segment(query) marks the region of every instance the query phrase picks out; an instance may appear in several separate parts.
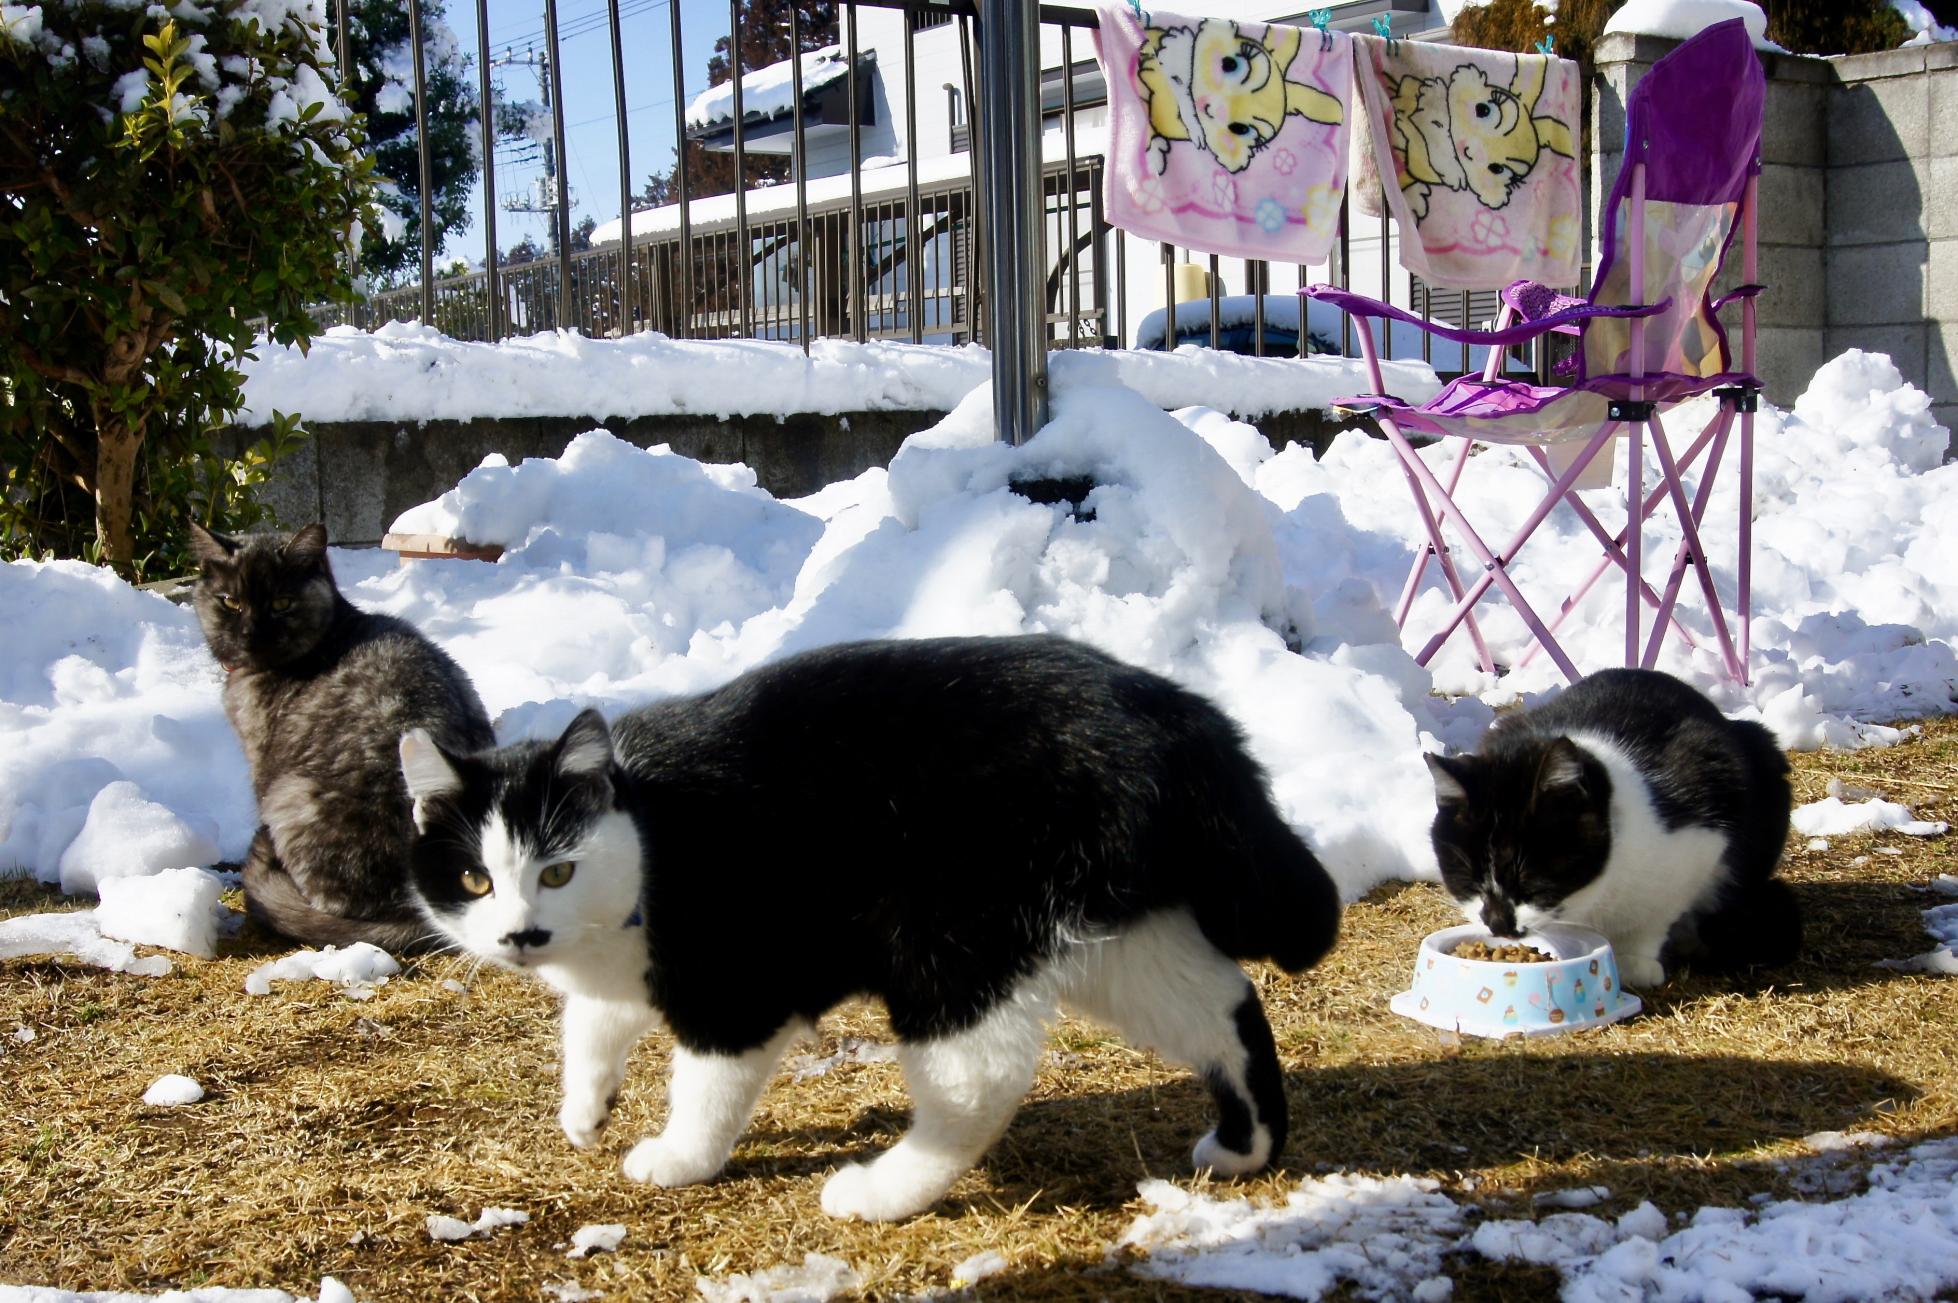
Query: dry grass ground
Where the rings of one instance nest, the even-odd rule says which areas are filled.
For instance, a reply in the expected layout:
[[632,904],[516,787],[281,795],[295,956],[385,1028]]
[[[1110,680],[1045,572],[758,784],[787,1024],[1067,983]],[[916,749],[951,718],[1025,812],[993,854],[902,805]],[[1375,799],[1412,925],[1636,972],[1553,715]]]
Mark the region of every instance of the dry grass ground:
[[[1137,1212],[1135,1182],[1150,1175],[1186,1179],[1188,1146],[1205,1126],[1205,1096],[1186,1075],[1078,1023],[1060,1026],[1032,1095],[995,1153],[934,1213],[897,1227],[836,1224],[817,1209],[818,1184],[834,1162],[875,1153],[903,1129],[907,1107],[894,1064],[853,1062],[801,1083],[779,1074],[723,1180],[673,1193],[629,1185],[617,1170],[623,1146],[662,1118],[664,1045],[655,1037],[640,1050],[605,1150],[574,1153],[555,1128],[554,1008],[542,988],[450,958],[423,960],[363,1004],[318,983],[279,985],[269,998],[246,997],[242,979],[272,948],[248,935],[215,962],[180,959],[174,976],[149,981],[47,961],[0,966],[0,1281],[95,1289],[275,1285],[306,1295],[332,1273],[366,1299],[533,1299],[546,1282],[576,1280],[616,1298],[684,1298],[696,1275],[756,1270],[821,1251],[851,1263],[877,1298],[947,1286],[951,1266],[985,1248],[1002,1251],[1011,1267],[977,1289],[991,1299],[1182,1297],[1192,1292],[1135,1279],[1103,1256]],[[1286,1171],[1243,1184],[1252,1197],[1278,1197],[1298,1175],[1329,1169],[1426,1174],[1495,1215],[1528,1215],[1533,1192],[1595,1182],[1613,1190],[1607,1213],[1650,1199],[1669,1211],[1795,1191],[1786,1160],[1813,1131],[1867,1128],[1908,1140],[1958,1133],[1958,983],[1871,967],[1928,949],[1913,885],[1958,868],[1954,842],[1889,836],[1841,838],[1825,853],[1792,842],[1787,869],[1809,913],[1810,952],[1792,968],[1735,986],[1687,977],[1648,995],[1645,1016],[1585,1037],[1453,1046],[1386,1011],[1422,934],[1452,919],[1441,894],[1425,885],[1383,889],[1350,910],[1339,950],[1305,979],[1257,973],[1287,1068],[1294,1124]],[[1796,755],[1799,800],[1816,800],[1832,775],[1911,804],[1924,817],[1958,821],[1958,718],[1944,718],[1894,750]],[[1458,1300],[1551,1297],[1554,1275],[1470,1260],[1454,1264]],[[491,1204],[529,1210],[531,1223],[458,1245],[431,1242],[423,1221],[433,1211],[471,1218]],[[561,1247],[581,1224],[623,1221],[630,1231],[619,1253],[568,1262]],[[208,1089],[204,1103],[174,1110],[142,1105],[144,1087],[162,1072],[187,1072]],[[846,1035],[882,1036],[878,1012],[850,1008],[824,1024],[824,1053]],[[0,886],[0,914],[71,905],[17,882]],[[38,1033],[30,1044],[4,1038],[18,1023]]]

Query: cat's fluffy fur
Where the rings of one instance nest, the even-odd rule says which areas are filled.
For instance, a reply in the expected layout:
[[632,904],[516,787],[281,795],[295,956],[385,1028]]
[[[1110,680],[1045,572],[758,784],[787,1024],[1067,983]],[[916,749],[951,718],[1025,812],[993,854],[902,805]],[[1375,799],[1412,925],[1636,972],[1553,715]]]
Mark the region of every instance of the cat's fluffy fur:
[[[1048,1021],[1062,1001],[1199,1070],[1217,1098],[1219,1126],[1196,1146],[1198,1164],[1231,1175],[1273,1163],[1286,1137],[1285,1101],[1276,1053],[1256,992],[1234,960],[1263,956],[1296,973],[1331,947],[1340,910],[1333,882],[1276,811],[1234,725],[1202,697],[1074,642],[1034,637],[860,643],[806,653],[748,673],[715,692],[631,711],[610,727],[588,710],[558,740],[465,757],[411,733],[401,747],[419,828],[414,882],[432,921],[458,945],[494,961],[530,970],[565,994],[563,1130],[576,1146],[596,1141],[635,1040],[657,1023],[675,1036],[667,1126],[625,1158],[627,1175],[666,1186],[708,1180],[722,1168],[780,1054],[826,1010],[854,994],[877,995],[886,1004],[916,1109],[911,1132],[875,1162],[836,1171],[821,1197],[826,1212],[883,1221],[930,1207],[1003,1131],[1034,1075]],[[555,888],[540,877],[568,862],[573,876]]]
[[243,869],[247,909],[261,924],[296,941],[341,945],[365,941],[391,949],[414,948],[432,936],[406,890],[412,821],[398,761],[398,738],[406,729],[423,728],[457,748],[488,747],[495,741],[485,711],[464,672],[443,652],[404,620],[359,610],[344,598],[332,579],[323,526],[311,525],[290,536],[227,537],[192,524],[190,545],[201,567],[193,601],[209,647],[227,673],[223,704],[248,758],[261,821]]
[[1665,981],[1667,965],[1683,961],[1714,970],[1787,962],[1800,950],[1800,909],[1786,884],[1773,878],[1790,826],[1791,793],[1787,761],[1770,732],[1757,723],[1727,719],[1701,693],[1663,672],[1616,668],[1583,679],[1543,706],[1497,721],[1472,757],[1427,757],[1438,792],[1433,837],[1444,884],[1469,919],[1511,936],[1551,918],[1588,925],[1610,938],[1626,983],[1650,986]]

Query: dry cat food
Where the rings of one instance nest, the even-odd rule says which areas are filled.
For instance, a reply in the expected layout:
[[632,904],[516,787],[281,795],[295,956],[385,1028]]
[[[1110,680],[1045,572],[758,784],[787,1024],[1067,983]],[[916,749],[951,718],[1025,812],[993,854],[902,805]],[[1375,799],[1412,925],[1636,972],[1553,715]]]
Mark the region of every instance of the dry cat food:
[[1452,951],[1453,955],[1460,958],[1500,963],[1530,963],[1553,962],[1556,957],[1532,946],[1519,943],[1492,945],[1488,942],[1480,940],[1469,940],[1461,943]]

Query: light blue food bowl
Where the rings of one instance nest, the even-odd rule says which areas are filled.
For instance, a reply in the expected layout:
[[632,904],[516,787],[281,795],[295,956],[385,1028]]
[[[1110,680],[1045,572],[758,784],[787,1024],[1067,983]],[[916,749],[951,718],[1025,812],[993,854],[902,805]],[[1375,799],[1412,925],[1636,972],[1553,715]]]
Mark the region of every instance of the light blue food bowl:
[[1494,1038],[1522,1035],[1551,1035],[1607,1025],[1638,1013],[1642,1006],[1640,999],[1622,988],[1612,947],[1602,934],[1576,925],[1548,923],[1524,936],[1522,942],[1557,957],[1551,961],[1515,964],[1455,957],[1453,949],[1464,942],[1478,940],[1499,944],[1483,926],[1467,924],[1432,933],[1421,942],[1410,989],[1390,997],[1390,1009],[1424,1024],[1464,1034]]

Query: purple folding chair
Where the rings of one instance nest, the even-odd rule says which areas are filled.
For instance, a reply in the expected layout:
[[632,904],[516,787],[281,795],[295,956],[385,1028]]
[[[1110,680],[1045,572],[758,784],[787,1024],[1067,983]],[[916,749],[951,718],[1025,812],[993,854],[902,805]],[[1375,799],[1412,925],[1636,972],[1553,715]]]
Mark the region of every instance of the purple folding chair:
[[[1492,346],[1484,373],[1460,377],[1420,407],[1386,394],[1371,328],[1356,331],[1376,393],[1337,400],[1343,410],[1371,411],[1397,454],[1429,538],[1410,571],[1395,614],[1403,627],[1431,558],[1456,600],[1447,621],[1416,656],[1424,666],[1457,629],[1466,627],[1484,671],[1497,671],[1473,610],[1492,586],[1503,593],[1535,638],[1520,664],[1544,650],[1572,682],[1581,675],[1554,635],[1564,619],[1614,565],[1625,574],[1625,664],[1652,666],[1669,629],[1696,645],[1674,611],[1687,570],[1698,576],[1724,668],[1736,681],[1747,682],[1753,433],[1760,383],[1755,379],[1756,193],[1765,78],[1741,20],[1711,26],[1659,61],[1634,88],[1628,105],[1624,161],[1604,212],[1603,260],[1588,300],[1570,299],[1525,281],[1510,285],[1494,331],[1446,328],[1365,296],[1322,285],[1303,290],[1358,317],[1403,320],[1448,340]],[[1474,441],[1522,445],[1551,481],[1545,497],[1501,548],[1490,547],[1454,499]],[[1546,623],[1507,572],[1520,549],[1560,502],[1567,503],[1604,550],[1596,569]],[[1735,638],[1716,589],[1699,528],[1738,413],[1740,513]],[[1552,331],[1581,334],[1575,378],[1563,387],[1504,379],[1500,371],[1505,348]],[[1627,528],[1609,532],[1576,492],[1580,478],[1598,457],[1608,470],[1615,437],[1628,437]],[[1683,535],[1662,593],[1645,582],[1641,568],[1643,524],[1669,500]],[[1720,396],[1718,413],[1677,459],[1660,418],[1661,409],[1709,391]],[[1409,430],[1458,439],[1461,446],[1444,485],[1408,441]],[[1711,289],[1737,230],[1742,233],[1743,286],[1715,300]],[[1741,364],[1735,371],[1717,311],[1736,298],[1741,302]],[[1483,572],[1466,585],[1443,537],[1443,521],[1457,532]],[[1659,484],[1645,494],[1643,456],[1648,437],[1659,464]],[[1681,478],[1705,453],[1705,462],[1691,503]],[[1641,653],[1641,605],[1655,612]]]

